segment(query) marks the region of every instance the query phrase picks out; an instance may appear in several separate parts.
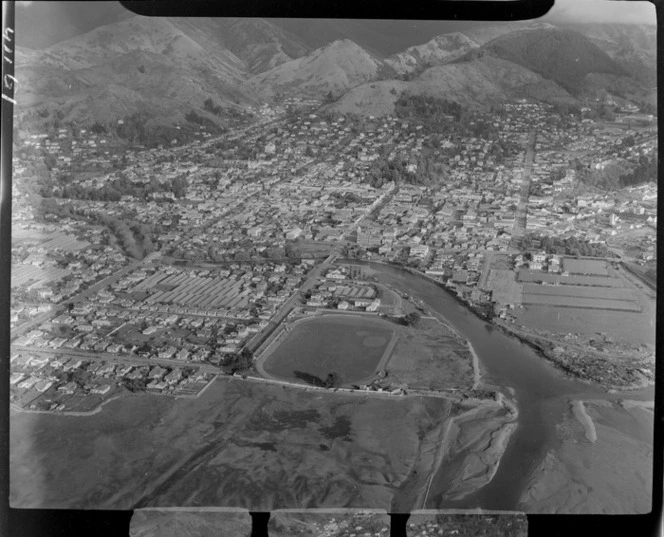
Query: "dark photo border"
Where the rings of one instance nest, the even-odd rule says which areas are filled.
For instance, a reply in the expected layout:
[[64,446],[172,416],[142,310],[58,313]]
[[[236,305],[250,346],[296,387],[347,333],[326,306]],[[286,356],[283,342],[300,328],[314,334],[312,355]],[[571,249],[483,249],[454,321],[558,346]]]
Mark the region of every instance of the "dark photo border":
[[[13,87],[8,87],[13,75],[13,52],[14,2],[3,2],[2,118],[0,204],[0,362],[0,445],[0,495],[2,502],[0,513],[0,536],[14,537],[92,535],[128,535],[132,511],[97,511],[9,509],[9,396],[8,389],[10,344],[9,317],[11,250],[11,216]],[[138,14],[148,16],[207,17],[233,16],[240,17],[339,18],[406,20],[463,20],[508,21],[532,19],[544,15],[553,5],[553,0],[471,0],[417,0],[406,2],[371,0],[257,0],[187,1],[159,0],[133,1],[121,0],[120,4]],[[664,447],[662,440],[662,409],[664,405],[663,373],[658,353],[664,337],[660,332],[660,313],[657,317],[657,358],[655,396],[655,420],[652,512],[644,515],[528,515],[528,534],[535,536],[599,535],[605,537],[618,537],[662,534],[662,495]],[[658,30],[657,38],[658,88],[664,88],[664,38]],[[254,528],[252,535],[266,535],[268,514],[253,514]],[[664,133],[662,116],[658,115],[658,147],[662,146]],[[656,6],[659,31],[664,0],[650,0]],[[393,527],[406,526],[403,517],[393,519]],[[663,110],[664,91],[658,93],[658,110]],[[664,165],[662,155],[658,152],[660,175]],[[662,256],[664,247],[658,239],[658,257]],[[657,296],[658,313],[662,311],[662,297]],[[401,531],[392,535],[406,535]]]

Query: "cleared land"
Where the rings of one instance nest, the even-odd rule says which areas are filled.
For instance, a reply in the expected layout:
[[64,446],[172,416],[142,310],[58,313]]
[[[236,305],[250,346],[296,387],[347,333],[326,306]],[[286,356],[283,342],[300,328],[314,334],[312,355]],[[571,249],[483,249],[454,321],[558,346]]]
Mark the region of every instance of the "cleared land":
[[297,322],[266,358],[263,366],[266,373],[280,379],[310,384],[317,379],[322,382],[329,373],[336,373],[342,383],[356,382],[371,376],[388,348],[394,332],[393,324],[378,318],[353,315],[327,315]]

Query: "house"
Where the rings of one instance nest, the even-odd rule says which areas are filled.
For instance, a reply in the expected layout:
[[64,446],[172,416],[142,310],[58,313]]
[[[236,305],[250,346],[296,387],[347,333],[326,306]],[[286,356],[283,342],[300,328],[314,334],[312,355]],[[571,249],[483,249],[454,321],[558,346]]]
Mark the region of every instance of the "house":
[[115,365],[113,364],[109,364],[105,365],[96,372],[96,375],[101,376],[109,375],[113,373],[115,369]]
[[175,369],[170,373],[163,378],[163,381],[170,386],[171,385],[177,384],[182,378],[182,374],[181,370],[177,369]]
[[414,257],[424,258],[428,256],[429,252],[429,246],[427,245],[415,245],[410,247],[410,255]]
[[129,365],[119,366],[116,375],[119,377],[123,377],[129,373],[130,373],[133,367],[132,365],[128,364]]
[[74,382],[69,382],[67,383],[62,385],[57,388],[58,391],[63,393],[66,394],[71,394],[75,393],[77,386]]
[[91,388],[90,393],[101,395],[105,395],[111,390],[111,386],[112,385],[108,384],[106,385],[98,385]]
[[33,386],[35,390],[41,393],[45,392],[47,390],[53,385],[53,381],[45,380],[40,380]]
[[158,354],[159,358],[165,359],[169,359],[173,357],[176,353],[177,351],[176,347],[170,346],[169,347],[165,349],[160,351]]
[[375,299],[372,303],[367,306],[366,309],[368,311],[375,312],[380,306],[380,299]]
[[37,377],[30,376],[18,384],[18,388],[25,389],[29,389],[33,387],[40,379]]
[[19,382],[25,378],[24,374],[19,372],[15,372],[11,374],[10,381],[10,385],[14,385],[19,383]]
[[154,366],[150,371],[148,375],[148,378],[153,379],[161,379],[167,372],[167,370],[159,366]]
[[149,389],[160,391],[167,387],[167,384],[164,382],[156,379],[147,384],[146,388]]

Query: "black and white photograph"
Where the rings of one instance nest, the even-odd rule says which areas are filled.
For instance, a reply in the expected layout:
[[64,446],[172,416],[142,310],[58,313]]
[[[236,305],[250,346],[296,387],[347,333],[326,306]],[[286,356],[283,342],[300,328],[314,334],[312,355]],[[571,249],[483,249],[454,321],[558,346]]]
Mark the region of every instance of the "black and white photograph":
[[[250,534],[250,512],[302,511],[273,515],[270,535],[388,536],[389,513],[413,514],[409,535],[527,535],[525,514],[645,514],[652,510],[657,268],[657,24],[654,4],[644,1],[558,0],[542,18],[512,21],[150,16],[136,14],[119,2],[15,2],[11,231],[9,499],[13,509],[136,510],[132,536]],[[484,513],[481,518],[453,518],[458,513]]]

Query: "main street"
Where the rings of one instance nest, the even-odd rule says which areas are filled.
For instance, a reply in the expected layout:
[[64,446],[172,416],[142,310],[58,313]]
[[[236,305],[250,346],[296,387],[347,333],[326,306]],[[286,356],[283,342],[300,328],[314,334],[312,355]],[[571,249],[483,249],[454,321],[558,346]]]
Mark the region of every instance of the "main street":
[[537,130],[531,131],[524,162],[524,167],[522,172],[521,185],[520,200],[518,204],[512,234],[513,237],[520,237],[525,234],[527,219],[527,211],[532,173],[532,168],[534,160]]

